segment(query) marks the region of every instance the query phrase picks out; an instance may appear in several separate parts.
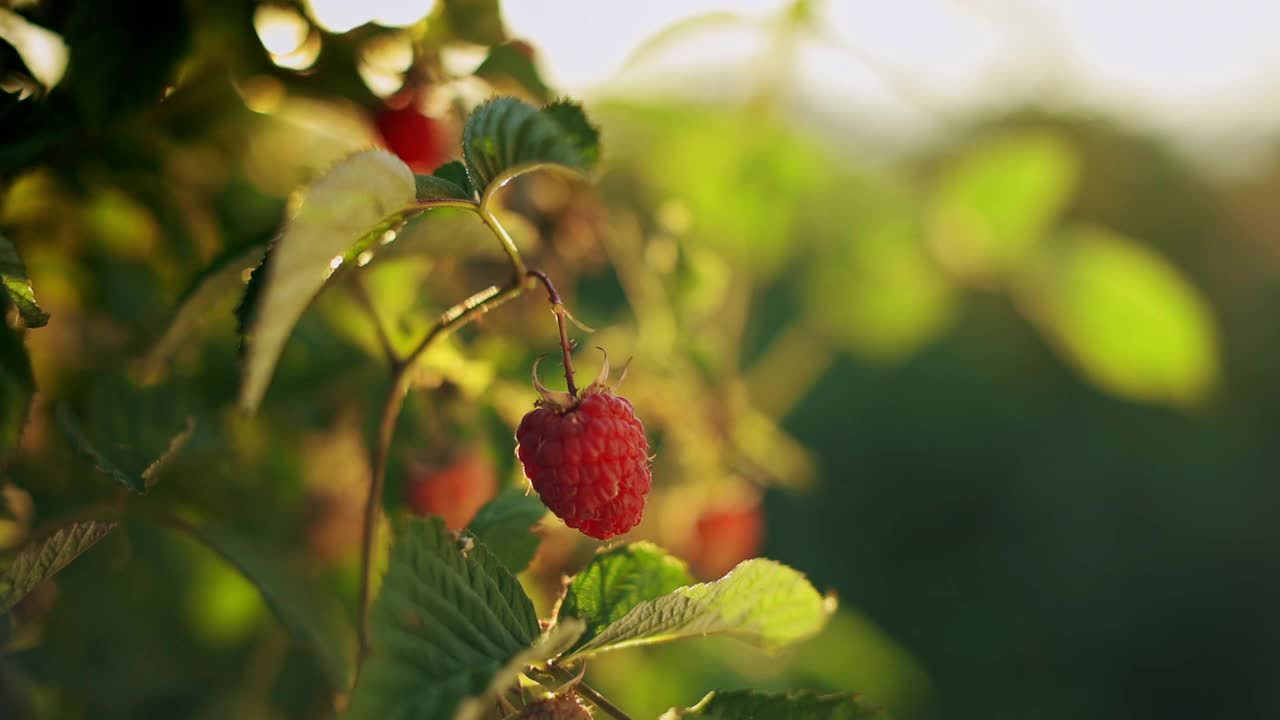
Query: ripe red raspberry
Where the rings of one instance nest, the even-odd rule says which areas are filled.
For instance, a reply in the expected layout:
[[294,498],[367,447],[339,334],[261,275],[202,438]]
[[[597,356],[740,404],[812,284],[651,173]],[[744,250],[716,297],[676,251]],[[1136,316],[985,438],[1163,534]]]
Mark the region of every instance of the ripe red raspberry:
[[591,720],[592,715],[577,699],[575,694],[571,694],[548,698],[528,705],[516,716],[517,720]]
[[628,400],[613,393],[607,385],[608,362],[606,358],[599,378],[578,397],[549,391],[538,381],[535,362],[534,383],[542,396],[534,410],[525,415],[516,433],[517,452],[525,473],[547,507],[571,527],[601,540],[629,531],[639,523],[650,486],[649,448],[643,427]]

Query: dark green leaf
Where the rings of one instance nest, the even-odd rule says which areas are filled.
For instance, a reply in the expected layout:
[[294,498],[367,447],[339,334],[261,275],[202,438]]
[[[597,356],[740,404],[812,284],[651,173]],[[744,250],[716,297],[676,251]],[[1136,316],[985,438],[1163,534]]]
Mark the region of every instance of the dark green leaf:
[[317,658],[334,688],[347,688],[349,645],[353,646],[353,632],[343,618],[342,610],[331,597],[296,572],[284,551],[244,537],[226,528],[205,526],[200,528],[183,528],[222,557],[258,589],[267,605],[294,638],[307,647]]
[[469,200],[475,193],[475,188],[472,184],[465,165],[458,161],[451,161],[443,164],[434,171],[433,176],[450,183],[462,189]]
[[176,67],[190,46],[190,29],[183,3],[170,2],[154,3],[147,0],[123,0],[111,3],[85,2],[76,4],[69,20],[66,38],[70,47],[70,62],[66,77],[59,89],[66,89],[78,101],[83,112],[96,125],[160,101],[167,86],[172,82]]
[[560,100],[545,107],[541,112],[551,118],[575,147],[588,167],[593,166],[598,162],[600,153],[599,146],[599,129],[590,123],[581,105],[567,100]]
[[370,653],[353,694],[347,718],[354,720],[393,718],[450,718],[465,698],[485,693],[495,675],[539,638],[540,630],[534,608],[517,581],[481,543],[454,540],[439,518],[413,518],[401,528],[391,550],[388,568],[371,614]]
[[881,711],[863,704],[856,693],[822,694],[809,690],[799,690],[776,693],[767,693],[750,690],[711,692],[695,706],[687,709],[673,709],[664,714],[659,720],[678,720],[682,718],[704,718],[711,720],[850,720],[884,717]]
[[771,649],[812,636],[819,631],[835,608],[833,598],[823,598],[801,573],[772,560],[754,559],[743,562],[720,580],[680,588],[668,594],[638,604],[620,619],[610,624],[573,652],[573,656],[584,656],[615,649],[714,634],[729,635]]
[[483,193],[496,178],[505,171],[523,166],[540,165],[558,165],[579,171],[589,170],[593,160],[583,155],[581,128],[564,129],[554,118],[514,98],[503,97],[491,100],[478,107],[468,119],[463,136],[463,151],[472,184]]
[[[0,320],[0,461],[1,463],[18,444],[29,413],[31,400],[35,387],[31,366],[25,348],[21,331],[12,329]],[[0,311],[4,310],[6,303],[0,297]],[[0,319],[5,314],[0,312]]]
[[32,97],[19,100],[16,94],[0,91],[0,136],[6,139],[0,145],[0,174],[27,166],[40,157],[47,147],[57,139],[63,130],[62,117],[51,110],[48,102]]
[[20,318],[26,327],[40,327],[46,325],[49,315],[42,311],[36,303],[33,291],[24,265],[11,242],[0,234],[0,282],[3,286],[4,293],[18,310]]
[[268,268],[273,254],[268,249],[264,254],[260,262],[250,273],[249,281],[245,283],[243,294],[234,309],[237,335],[239,339],[238,349],[242,362],[248,350],[246,340],[250,329],[255,322],[258,306],[262,296],[262,290],[269,272]]
[[461,200],[473,200],[472,196],[467,190],[451,181],[434,175],[420,175],[415,175],[416,193],[417,200],[421,202],[456,199]]
[[551,95],[551,90],[543,81],[532,58],[526,52],[527,45],[517,42],[513,42],[494,46],[474,74],[491,82],[510,81],[522,88],[537,100],[545,102]]
[[135,492],[145,493],[166,461],[183,447],[195,428],[195,418],[186,411],[186,401],[171,389],[163,387],[136,388],[122,381],[102,381],[91,388],[80,422],[68,406],[59,406],[57,413],[58,422],[74,445],[98,470]]
[[586,622],[586,630],[581,639],[582,644],[590,641],[606,627],[620,620],[640,603],[654,600],[694,582],[685,564],[651,543],[639,542],[616,547],[600,553],[570,583],[557,615],[557,619],[578,618]]
[[506,37],[498,0],[443,0],[443,16],[448,23],[454,38],[468,42],[484,45],[491,45],[503,42]]
[[241,293],[241,305],[254,302],[259,289],[255,287],[252,298],[246,288],[245,273],[259,267],[264,260],[265,246],[257,245],[230,255],[214,263],[202,274],[180,302],[178,310],[165,332],[148,353],[143,362],[145,374],[150,375],[157,371],[176,353],[191,342],[211,319],[218,316]]
[[546,514],[546,508],[537,496],[528,494],[520,488],[514,487],[505,490],[480,509],[468,527],[469,531],[514,574],[523,571],[532,559],[540,542],[540,537],[531,532],[532,527]]
[[336,269],[367,252],[372,252],[385,234],[419,211],[413,207],[416,192],[413,173],[402,161],[384,150],[368,150],[349,156],[309,186],[267,256],[268,260],[255,272],[237,314],[249,332],[242,334],[244,367],[239,405],[248,412],[257,410],[284,346],[299,318]]
[[87,521],[74,523],[60,529],[46,538],[33,541],[23,548],[0,576],[0,614],[6,613],[41,582],[53,576],[73,560],[91,547],[116,526],[115,522]]

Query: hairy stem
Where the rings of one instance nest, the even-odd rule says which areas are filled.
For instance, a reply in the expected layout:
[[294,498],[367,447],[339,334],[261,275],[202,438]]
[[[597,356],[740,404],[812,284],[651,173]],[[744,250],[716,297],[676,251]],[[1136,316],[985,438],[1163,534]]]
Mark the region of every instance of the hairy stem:
[[518,248],[508,232],[490,209],[482,205],[478,212],[481,219],[484,223],[498,238],[512,265],[514,276],[518,279],[522,280],[526,273],[525,265]]
[[567,389],[571,397],[577,397],[577,389],[574,379],[575,375],[571,355],[572,348],[568,337],[566,323],[566,310],[561,297],[548,276],[540,270],[529,270],[526,274],[539,280],[547,291],[552,310],[556,317],[560,338]]
[[561,681],[571,683],[578,693],[589,701],[603,712],[616,720],[632,720],[629,716],[600,693],[582,681],[581,675],[577,675],[564,667],[552,664],[547,668],[552,675]]
[[393,366],[392,388],[383,407],[371,467],[370,491],[366,500],[362,538],[360,593],[360,614],[358,633],[362,659],[368,651],[368,618],[371,600],[372,564],[376,530],[391,442],[403,402],[411,383],[413,365],[433,342],[519,295],[523,288],[523,283],[512,283],[500,290],[495,288],[478,294],[446,311],[408,356]]
[[[368,617],[370,609],[373,553],[386,468],[392,439],[407,390],[409,376],[402,364],[396,367],[392,379],[392,385],[382,409],[371,469],[370,489],[366,501],[362,530],[360,594],[359,599],[359,621],[357,627],[361,662],[368,651]],[[357,673],[362,663],[357,662]]]
[[586,698],[601,711],[617,720],[631,720],[631,718],[623,711],[598,692],[584,682],[579,682],[577,686],[577,690],[582,696]]
[[[362,533],[358,635],[360,652],[357,664],[357,674],[369,650],[368,630],[371,599],[373,552],[391,443],[404,399],[410,389],[413,366],[435,341],[517,297],[525,288],[525,267],[518,250],[505,230],[491,213],[481,213],[481,217],[502,243],[513,266],[513,277],[502,289],[493,286],[470,297],[445,311],[424,337],[403,358],[389,357],[392,369],[392,385],[382,409],[376,442],[372,455],[370,488],[366,500]],[[471,210],[475,205],[466,204]]]

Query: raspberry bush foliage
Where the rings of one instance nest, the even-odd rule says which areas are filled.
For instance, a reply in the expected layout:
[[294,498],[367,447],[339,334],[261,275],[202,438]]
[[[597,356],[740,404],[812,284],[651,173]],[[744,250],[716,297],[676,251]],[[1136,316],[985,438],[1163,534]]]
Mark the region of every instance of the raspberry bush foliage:
[[[206,54],[204,42],[237,37],[231,29],[293,12],[280,5],[175,10],[160,44],[124,10],[105,14],[83,5],[32,16],[67,33],[71,61],[64,81],[22,75],[22,91],[0,95],[0,121],[14,142],[0,151],[0,181],[7,191],[0,254],[5,324],[0,335],[0,466],[2,470],[0,717],[86,717],[617,718],[633,716],[595,687],[589,663],[651,645],[720,635],[773,651],[818,636],[837,606],[796,569],[752,555],[760,530],[693,572],[662,540],[692,557],[720,540],[697,517],[741,496],[754,509],[760,491],[730,467],[738,447],[712,430],[717,420],[689,359],[615,326],[596,333],[574,317],[605,318],[612,312],[575,291],[589,263],[566,237],[609,234],[595,184],[607,132],[573,99],[556,99],[537,75],[530,46],[506,37],[493,4],[442,2],[426,23],[399,93],[376,98],[329,65],[295,74],[277,57]],[[668,717],[860,717],[872,712],[853,694],[732,690],[669,710]],[[319,76],[346,102],[364,108],[367,146],[299,159],[298,141],[279,92],[313,114]],[[792,485],[807,476],[801,453],[746,454],[735,466]],[[462,42],[489,45],[489,56],[473,73],[449,74],[440,53]],[[102,42],[149,68],[125,82],[109,62],[93,63]],[[607,262],[629,287],[645,268],[617,245]],[[537,366],[549,349],[560,357],[565,389],[544,385]],[[242,674],[242,685],[211,689],[200,684],[200,662],[212,677]],[[600,363],[596,380],[579,389],[574,359]],[[320,34],[339,51],[377,33]],[[751,413],[755,436],[782,445],[779,431]],[[153,599],[159,606],[151,623],[120,623]],[[611,374],[610,351],[636,361]],[[83,259],[78,271],[59,265],[59,253]],[[606,351],[598,357],[575,351],[586,341]]]

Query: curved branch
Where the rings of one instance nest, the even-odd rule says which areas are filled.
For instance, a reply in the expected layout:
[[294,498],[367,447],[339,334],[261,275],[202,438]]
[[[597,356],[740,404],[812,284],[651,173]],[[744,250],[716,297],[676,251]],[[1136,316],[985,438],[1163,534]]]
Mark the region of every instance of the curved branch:
[[516,178],[528,174],[544,171],[578,180],[583,180],[587,177],[580,171],[570,167],[556,163],[539,162],[518,165],[508,168],[496,176],[483,191],[479,204],[479,209],[482,214],[489,211],[489,207],[497,193],[506,185]]

